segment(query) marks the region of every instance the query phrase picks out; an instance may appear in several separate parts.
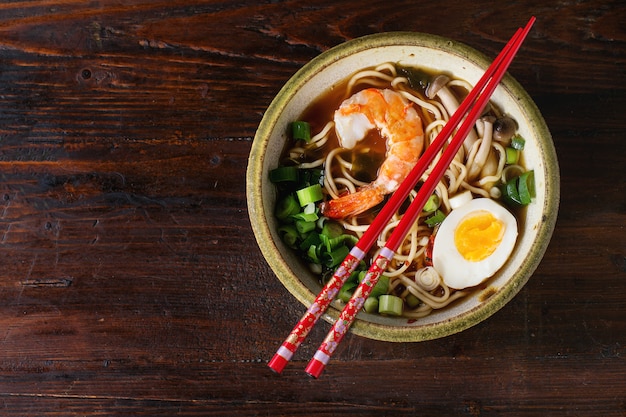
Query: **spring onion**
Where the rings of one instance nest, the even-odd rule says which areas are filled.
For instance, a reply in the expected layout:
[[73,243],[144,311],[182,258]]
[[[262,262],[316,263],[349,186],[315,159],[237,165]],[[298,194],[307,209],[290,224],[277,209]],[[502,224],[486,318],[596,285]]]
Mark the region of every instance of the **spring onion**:
[[506,164],[509,165],[517,164],[517,163],[519,159],[519,150],[512,147],[508,147],[505,149],[506,155]]
[[374,313],[378,311],[379,307],[379,302],[378,298],[375,298],[370,296],[366,299],[364,303],[363,308],[367,313]]
[[380,296],[378,300],[379,302],[379,308],[378,313],[382,314],[394,316],[400,316],[403,311],[403,303],[402,299],[396,296],[388,294]]
[[297,240],[299,237],[297,230],[294,225],[283,225],[278,228],[279,234],[282,240],[290,247],[295,248]]
[[300,235],[305,235],[309,232],[313,231],[315,228],[315,221],[297,220],[295,224],[297,230]]
[[528,205],[535,196],[534,172],[532,170],[526,172],[519,177],[518,182],[518,189],[520,200],[523,203],[521,204]]
[[413,308],[414,308],[418,306],[421,304],[421,300],[417,297],[411,293],[409,293],[405,298],[406,303],[408,307]]
[[433,214],[433,215],[425,220],[425,223],[430,227],[434,227],[439,224],[444,220],[446,216],[445,215],[442,211],[438,210]]
[[370,293],[369,297],[372,298],[378,298],[382,295],[386,294],[389,288],[389,277],[384,275],[380,276],[378,281]]
[[339,223],[330,221],[332,222],[326,222],[323,226],[321,234],[326,236],[329,238],[334,238],[342,235],[343,233],[343,228]]
[[518,207],[528,205],[535,196],[534,171],[528,171],[511,179],[501,187],[502,196],[501,197],[506,204],[513,207]]
[[519,135],[515,135],[511,140],[511,147],[517,150],[523,150],[525,145],[525,139],[523,138]]
[[301,207],[304,207],[311,203],[314,203],[323,199],[322,189],[320,184],[315,184],[296,191],[297,196]]
[[334,268],[340,264],[348,254],[350,250],[347,246],[343,245],[332,251],[327,252],[322,255],[323,260],[326,266],[330,268]]
[[293,194],[289,194],[278,202],[275,209],[275,215],[277,219],[282,220],[286,220],[291,216],[296,214],[300,212],[300,207]]
[[439,204],[440,204],[439,198],[437,194],[432,194],[427,201],[424,206],[422,211],[426,213],[430,213],[433,212],[439,208]]
[[321,267],[321,261],[319,258],[320,251],[320,247],[316,245],[310,245],[307,251],[307,255],[310,261],[314,262],[316,264],[320,265],[320,269]]
[[320,245],[321,243],[320,237],[318,233],[314,232],[308,234],[300,244],[299,246],[300,250],[304,251],[308,251],[311,246],[315,246],[316,247]]
[[300,212],[290,216],[295,220],[301,220],[309,222],[316,222],[319,217],[316,213],[312,213]]
[[350,299],[352,296],[357,285],[355,282],[347,281],[341,288],[339,292],[337,297],[342,301],[347,303]]
[[309,123],[304,121],[295,121],[291,123],[292,138],[295,140],[303,140],[309,142],[311,138],[311,132]]
[[298,169],[294,166],[282,166],[269,171],[269,178],[272,183],[291,182],[298,182]]

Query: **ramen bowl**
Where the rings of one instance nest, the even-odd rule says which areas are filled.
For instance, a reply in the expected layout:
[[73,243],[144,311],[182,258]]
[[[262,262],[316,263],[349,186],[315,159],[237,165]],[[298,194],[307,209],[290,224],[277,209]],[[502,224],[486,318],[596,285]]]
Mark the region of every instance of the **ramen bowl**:
[[[324,92],[342,82],[359,70],[390,62],[408,66],[417,66],[451,74],[472,84],[477,82],[491,62],[485,55],[461,43],[433,35],[408,32],[393,32],[372,35],[348,41],[321,54],[305,65],[283,86],[266,111],[256,133],[249,158],[246,187],[249,216],[255,237],[265,259],[277,277],[298,302],[308,307],[322,288],[319,280],[293,250],[284,245],[277,233],[278,223],[273,213],[277,195],[275,187],[269,180],[268,171],[278,166],[280,157],[286,145],[288,128],[291,122],[298,119],[309,105]],[[524,151],[526,169],[534,170],[536,190],[536,196],[526,209],[524,219],[520,222],[518,239],[512,254],[498,272],[470,295],[424,317],[412,320],[360,312],[351,329],[354,334],[373,339],[398,342],[410,342],[434,339],[450,335],[471,327],[493,315],[515,296],[529,279],[538,266],[549,243],[556,221],[559,199],[559,169],[551,135],[536,105],[519,83],[507,74],[492,96],[492,101],[518,122],[518,134],[526,139]],[[343,305],[335,301],[322,317],[331,324],[336,320]]]

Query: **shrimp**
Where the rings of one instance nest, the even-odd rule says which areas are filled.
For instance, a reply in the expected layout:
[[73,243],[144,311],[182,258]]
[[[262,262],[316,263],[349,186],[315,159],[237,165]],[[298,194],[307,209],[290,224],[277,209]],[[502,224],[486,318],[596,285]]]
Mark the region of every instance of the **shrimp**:
[[350,149],[363,139],[371,129],[377,128],[386,140],[386,158],[380,167],[377,178],[372,182],[360,188],[353,193],[322,203],[321,210],[324,216],[336,219],[359,214],[380,203],[386,195],[396,190],[418,161],[424,145],[424,136],[422,122],[415,108],[401,94],[389,89],[369,88],[356,93],[344,101],[334,115],[335,128],[340,146]]

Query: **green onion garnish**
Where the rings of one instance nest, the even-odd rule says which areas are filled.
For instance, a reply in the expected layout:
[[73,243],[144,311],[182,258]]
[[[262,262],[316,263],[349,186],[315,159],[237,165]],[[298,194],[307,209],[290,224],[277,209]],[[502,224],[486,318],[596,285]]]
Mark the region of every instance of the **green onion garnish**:
[[511,140],[511,147],[517,150],[523,150],[525,145],[525,139],[523,138],[519,135],[515,135]]
[[315,184],[310,186],[309,186],[297,191],[296,193],[301,207],[304,207],[310,203],[314,203],[323,199],[322,189],[320,184]]
[[269,172],[269,178],[272,183],[289,182],[294,182],[298,181],[298,169],[294,166],[285,166],[283,167],[279,167],[274,169]]
[[438,210],[436,210],[434,214],[430,217],[425,220],[425,223],[430,227],[434,227],[439,224],[444,220],[446,216],[445,215],[442,211]]
[[394,316],[401,316],[403,309],[403,303],[402,299],[398,297],[393,295],[386,294],[379,297],[379,313]]
[[526,172],[519,177],[518,182],[518,191],[521,203],[524,205],[528,205],[535,196],[534,173],[532,170]]
[[426,213],[434,212],[439,206],[439,198],[437,194],[432,194],[427,201],[424,206],[422,211]]
[[292,137],[295,140],[303,140],[309,142],[311,138],[310,127],[310,123],[303,121],[295,121],[291,123]]
[[379,302],[378,298],[375,298],[370,296],[365,300],[363,308],[367,313],[374,313],[378,311],[379,307]]
[[517,164],[517,163],[519,159],[519,150],[516,149],[512,147],[508,147],[504,150],[506,151],[506,164],[509,165]]
[[535,196],[534,172],[531,170],[511,179],[501,187],[502,197],[503,201],[510,206],[517,207],[528,205]]
[[293,194],[289,194],[277,203],[275,210],[275,216],[280,220],[286,220],[291,216],[296,214],[300,212],[300,208],[298,203],[296,199]]

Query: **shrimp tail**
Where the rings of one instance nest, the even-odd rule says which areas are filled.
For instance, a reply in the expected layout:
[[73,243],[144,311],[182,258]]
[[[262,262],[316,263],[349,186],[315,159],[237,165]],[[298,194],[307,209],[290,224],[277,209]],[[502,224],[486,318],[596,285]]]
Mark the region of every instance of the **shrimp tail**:
[[337,219],[360,214],[382,202],[386,193],[379,187],[371,185],[360,188],[357,192],[344,195],[336,199],[327,201],[321,204],[321,211],[323,215],[329,218]]

